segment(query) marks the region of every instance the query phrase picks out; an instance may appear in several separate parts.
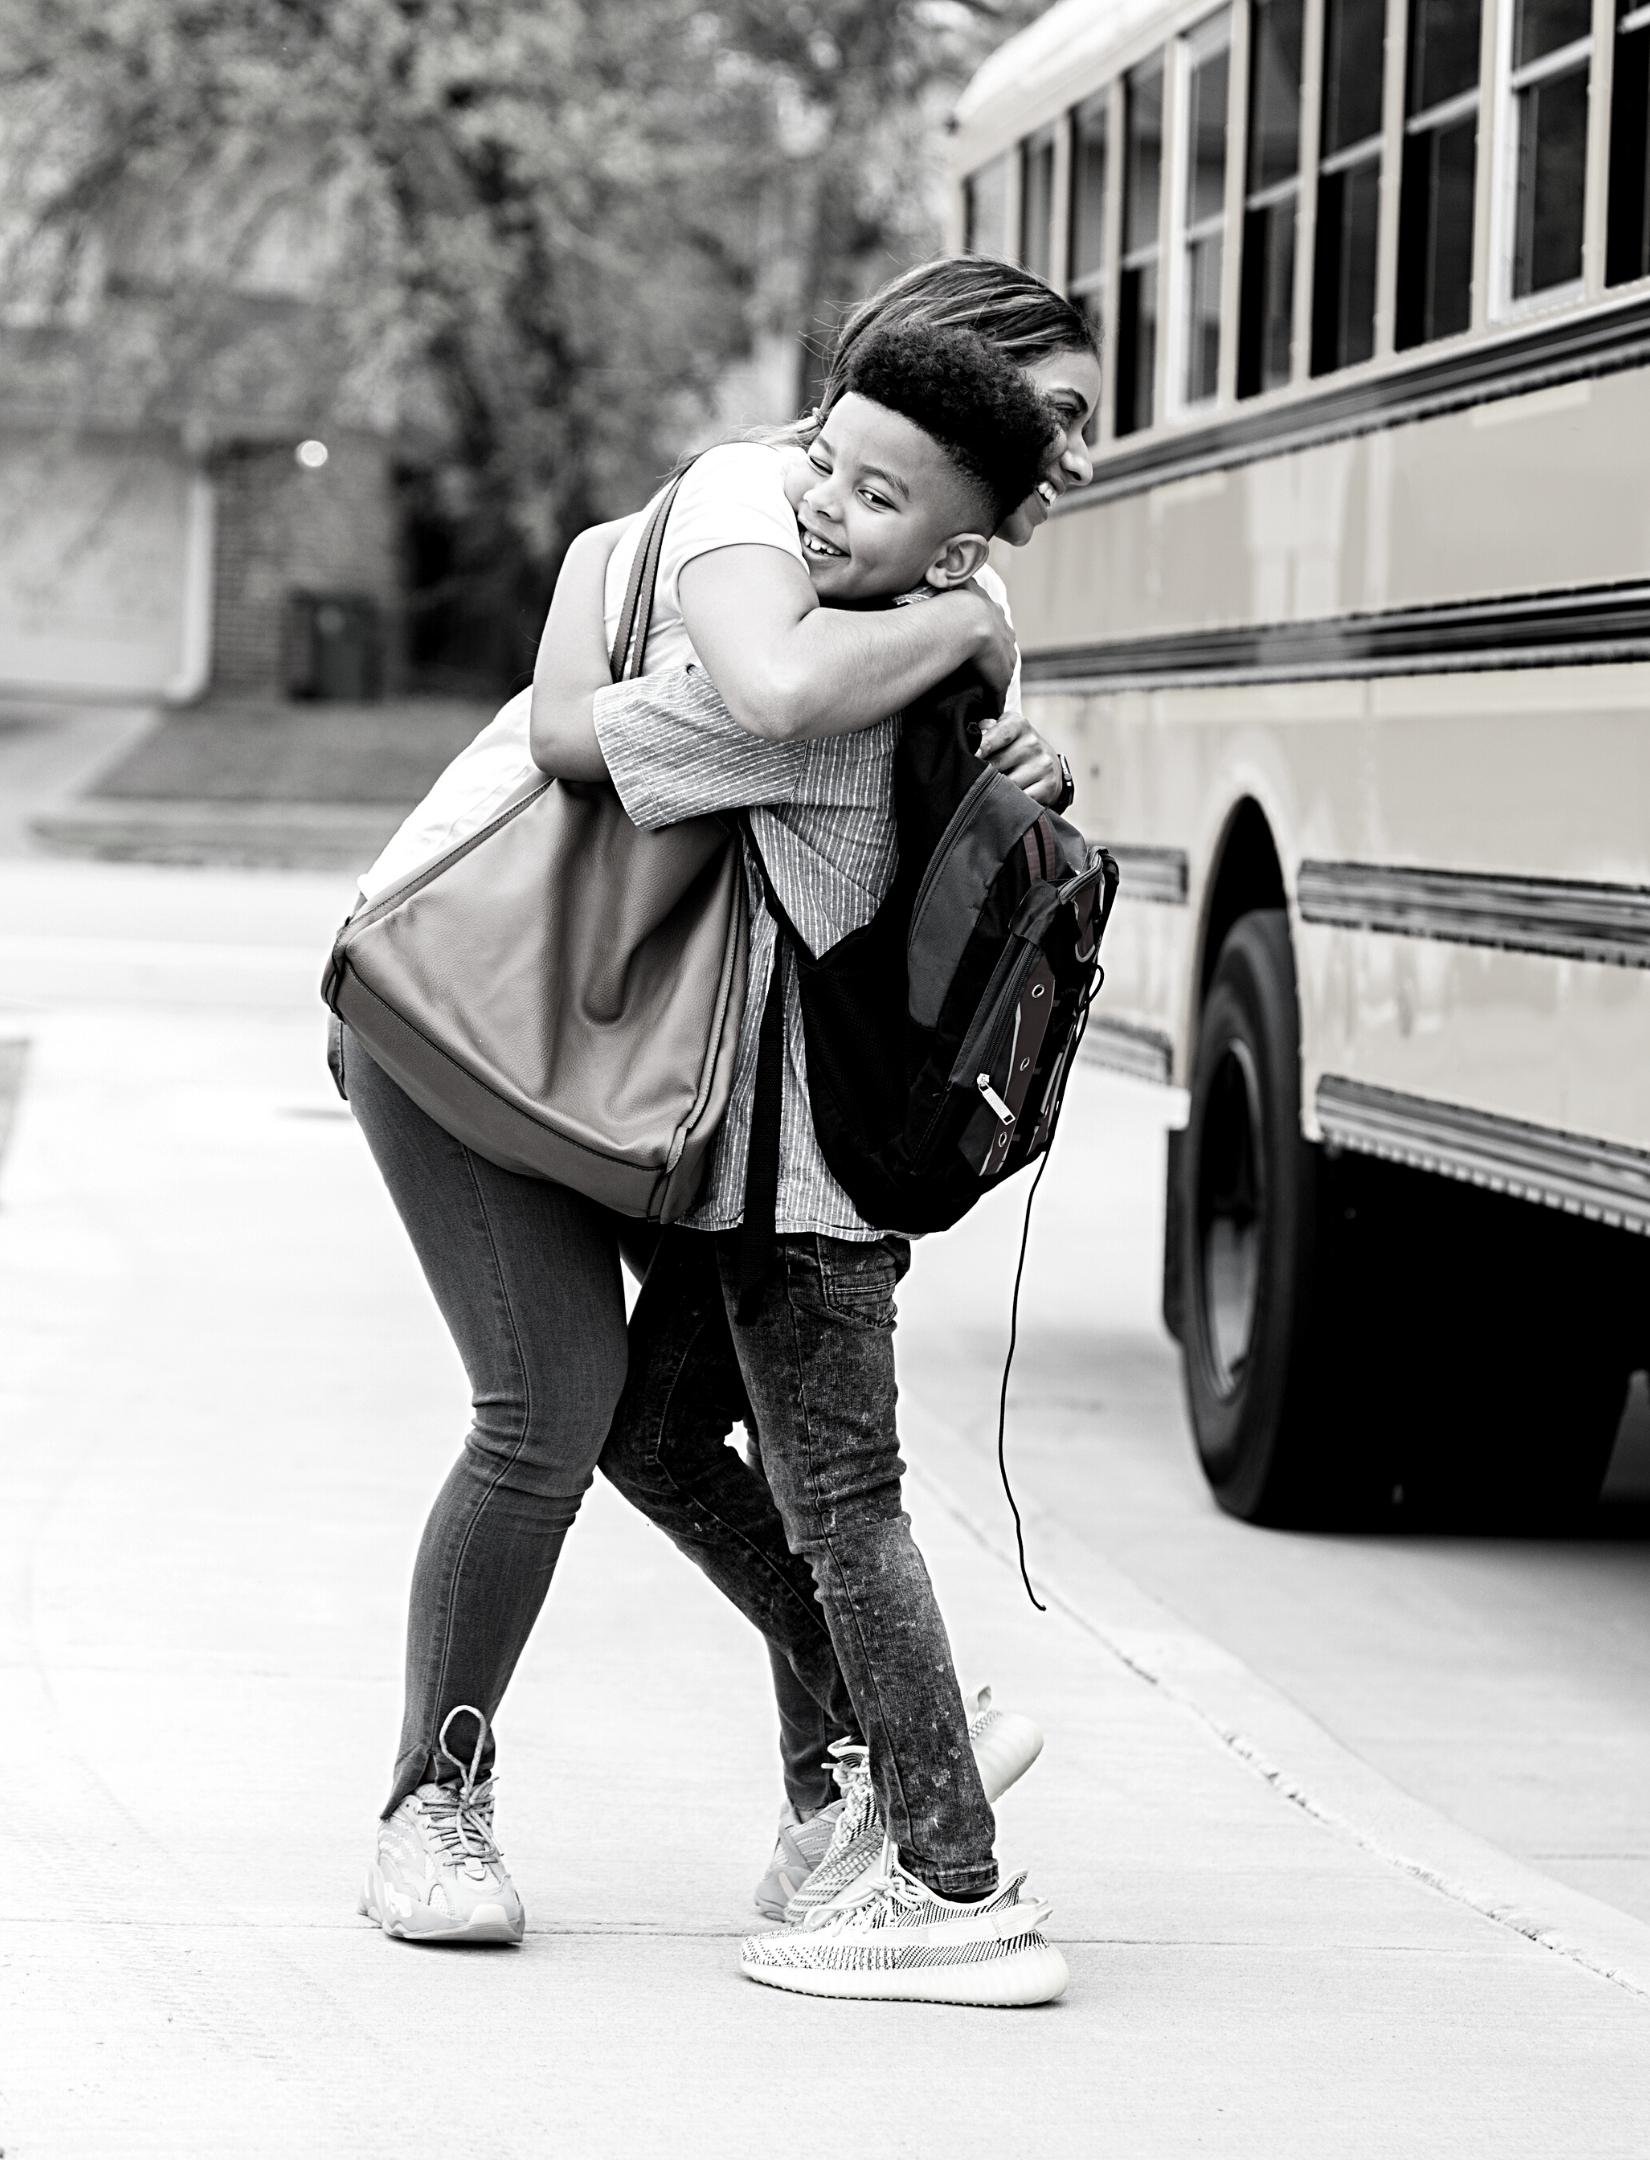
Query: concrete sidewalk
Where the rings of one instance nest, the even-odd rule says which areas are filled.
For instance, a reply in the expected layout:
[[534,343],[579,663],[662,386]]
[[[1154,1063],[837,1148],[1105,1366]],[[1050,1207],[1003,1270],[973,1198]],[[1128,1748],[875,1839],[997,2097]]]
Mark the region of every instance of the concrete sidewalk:
[[[59,854],[105,861],[357,871],[371,861],[446,764],[493,715],[494,703],[460,698],[397,696],[370,705],[306,704],[275,700],[220,700],[181,711],[154,711],[140,728],[110,736],[110,755],[90,764],[73,753],[99,716],[83,711],[16,708],[17,723],[33,722],[33,765],[5,737],[6,714],[0,711],[0,797],[21,778],[35,799],[16,824],[28,842]],[[27,783],[45,778],[48,757],[60,764],[63,784],[54,791]]]
[[1008,1560],[1002,1502],[948,1428],[916,1332],[904,1372],[915,1519],[953,1626],[960,1669],[1045,1724],[1046,1756],[999,1809],[1003,1859],[1053,1899],[1074,1982],[1062,2005],[1020,2015],[810,2002],[746,1984],[733,1961],[779,1798],[762,1655],[691,1570],[600,1487],[593,1493],[502,1719],[500,1830],[530,1918],[523,1952],[464,1956],[394,1946],[354,1915],[354,1894],[396,1731],[402,1602],[417,1529],[466,1419],[463,1379],[359,1139],[325,1081],[300,908],[288,941],[266,932],[249,971],[238,946],[151,935],[141,996],[89,933],[66,959],[20,933],[0,947],[0,1038],[29,1040],[26,1082],[0,1178],[0,1632],[10,1804],[0,1816],[0,2141],[8,2160],[48,2155],[391,2155],[447,2147],[506,2156],[753,2156],[840,2145],[936,2160],[1008,2153],[1259,2156],[1489,2155],[1596,2160],[1641,2153],[1650,2070],[1650,1931],[1565,1892],[1534,1941],[1468,1868],[1423,1881],[1369,1788],[1313,1813],[1300,1781],[1335,1780],[1309,1731],[1274,1724],[1270,1751],[1232,1743],[1278,1710],[1215,1645],[1200,1645],[1068,1546],[1039,1547],[1060,1596],[1033,1613]]

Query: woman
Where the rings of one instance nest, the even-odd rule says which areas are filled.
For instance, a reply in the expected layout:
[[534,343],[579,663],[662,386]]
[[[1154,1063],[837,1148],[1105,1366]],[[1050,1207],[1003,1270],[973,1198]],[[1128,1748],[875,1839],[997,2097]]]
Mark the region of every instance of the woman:
[[[346,1032],[340,1057],[350,1099],[462,1356],[473,1388],[475,1423],[426,1525],[411,1589],[402,1744],[362,1907],[391,1934],[427,1941],[520,1941],[524,1914],[492,1836],[491,1719],[530,1630],[603,1441],[625,1377],[625,1322],[619,1270],[620,1222],[578,1194],[500,1170],[474,1155],[417,1110]],[[820,607],[796,554],[795,518],[778,481],[786,438],[777,457],[753,458],[750,445],[708,454],[679,496],[667,532],[646,673],[700,660],[733,713],[754,732],[803,739],[867,728],[967,662],[1012,691],[1017,658],[1002,612],[982,592],[957,590],[917,607],[862,613]],[[980,258],[957,258],[906,273],[849,318],[837,357],[877,326],[911,322],[970,329],[1017,361],[1060,414],[1063,432],[1044,482],[1002,530],[1017,545],[1030,538],[1060,492],[1090,477],[1083,431],[1100,391],[1091,330],[1063,298],[1022,270]],[[569,709],[607,678],[602,622],[615,619],[628,552],[607,526],[576,540],[558,582],[535,676],[532,730],[566,729]],[[366,881],[370,891],[481,819],[498,786],[520,780],[520,715],[508,707],[417,810]],[[1068,781],[1012,700],[981,753],[1040,799],[1058,800]],[[782,1699],[788,1791],[799,1816],[822,1807],[820,1716],[787,1679]],[[811,433],[806,419],[787,438],[799,447]]]

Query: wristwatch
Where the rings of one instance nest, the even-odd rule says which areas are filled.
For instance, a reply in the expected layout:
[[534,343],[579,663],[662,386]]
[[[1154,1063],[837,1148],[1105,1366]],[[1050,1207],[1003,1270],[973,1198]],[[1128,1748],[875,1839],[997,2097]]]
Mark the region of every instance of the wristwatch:
[[1061,776],[1061,789],[1051,808],[1057,814],[1062,814],[1069,808],[1075,797],[1076,785],[1068,758],[1062,753],[1055,753]]

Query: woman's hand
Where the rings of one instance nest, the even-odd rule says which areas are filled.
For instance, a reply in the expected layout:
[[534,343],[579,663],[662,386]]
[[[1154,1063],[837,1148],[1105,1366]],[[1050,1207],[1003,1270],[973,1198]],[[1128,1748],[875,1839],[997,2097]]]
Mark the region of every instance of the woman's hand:
[[611,681],[604,628],[606,572],[609,558],[624,520],[588,528],[571,542],[558,575],[534,668],[529,746],[535,763],[552,777],[569,780],[604,780],[608,772],[595,732],[592,707],[593,693]]
[[1057,756],[1021,712],[1002,717],[983,731],[980,746],[980,756],[1039,803],[1053,807],[1065,792],[1065,776]]

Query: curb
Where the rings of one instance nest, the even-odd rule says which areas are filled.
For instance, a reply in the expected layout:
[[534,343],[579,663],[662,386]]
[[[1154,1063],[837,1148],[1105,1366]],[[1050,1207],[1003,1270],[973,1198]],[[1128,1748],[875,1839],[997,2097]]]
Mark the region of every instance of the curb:
[[[1141,1681],[1200,1723],[1218,1745],[1294,1809],[1446,1898],[1630,1994],[1650,2001],[1650,1925],[1545,1874],[1403,1790],[1237,1657],[1187,1623],[1111,1560],[1084,1549],[1075,1568],[1063,1567],[1069,1538],[1056,1521],[1037,1519],[1035,1542],[1054,1562],[1036,1567],[1036,1579],[1049,1605],[1064,1614]],[[988,1555],[1012,1573],[1019,1570],[1013,1547],[984,1528],[966,1496],[917,1462],[922,1426],[946,1432],[964,1460],[969,1452],[941,1419],[902,1399],[901,1419],[915,1440],[908,1474]]]
[[402,806],[296,802],[282,804],[163,800],[136,802],[90,797],[75,808],[36,816],[29,824],[30,835],[54,853],[101,861],[322,870],[360,870],[373,860],[407,814]]

